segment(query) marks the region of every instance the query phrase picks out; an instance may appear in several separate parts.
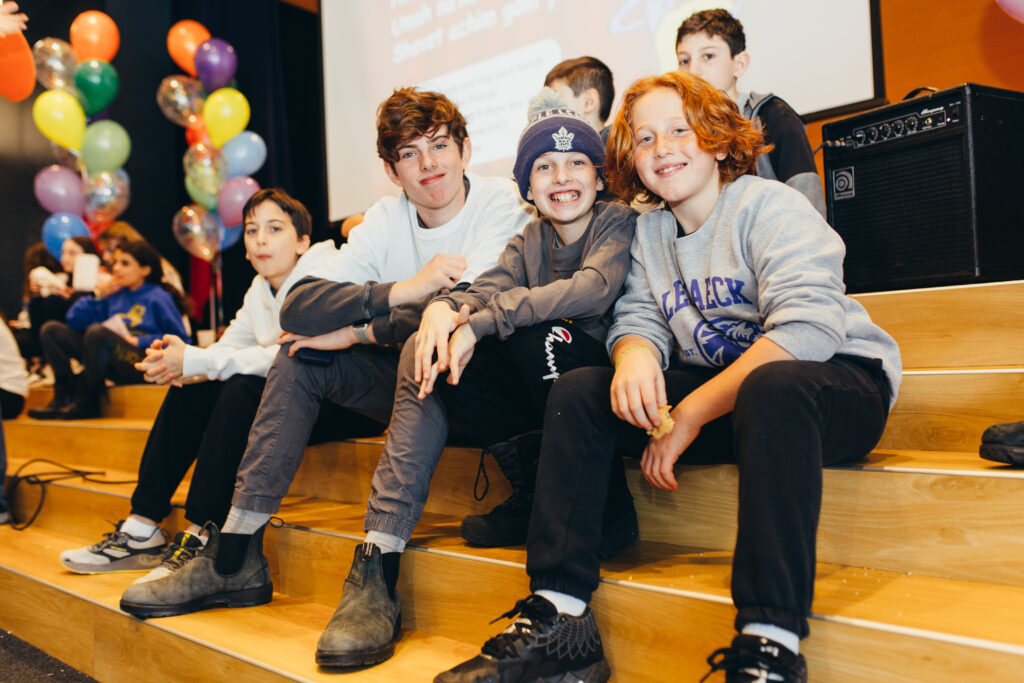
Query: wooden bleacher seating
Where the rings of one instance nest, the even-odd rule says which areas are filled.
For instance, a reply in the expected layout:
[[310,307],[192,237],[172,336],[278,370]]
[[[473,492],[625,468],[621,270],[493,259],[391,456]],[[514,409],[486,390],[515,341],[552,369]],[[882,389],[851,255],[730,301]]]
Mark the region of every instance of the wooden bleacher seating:
[[[873,317],[901,343],[905,372],[900,397],[882,441],[866,462],[826,470],[818,549],[819,565],[810,637],[802,644],[813,681],[1017,681],[1024,664],[1024,534],[1024,472],[979,459],[980,433],[992,423],[1024,419],[1024,281],[858,295]],[[317,669],[313,659],[316,642],[340,595],[355,544],[361,542],[365,503],[382,440],[372,439],[311,447],[279,515],[286,524],[266,532],[266,551],[273,573],[276,596],[269,605],[140,622],[118,610],[118,600],[136,574],[81,576],[63,570],[59,551],[93,542],[128,513],[131,485],[99,485],[74,479],[50,484],[42,512],[32,527],[21,532],[0,526],[0,626],[101,681],[172,680],[340,680],[335,672]],[[604,566],[594,605],[615,681],[696,681],[708,669],[703,659],[733,636],[729,576],[736,515],[736,468],[729,466],[681,468],[678,493],[659,492],[642,482],[635,461],[627,465],[640,519],[642,543]],[[491,493],[480,503],[472,497],[478,450],[449,448],[435,476],[427,509],[402,563],[403,637],[389,662],[345,675],[345,681],[423,681],[472,655],[500,626],[487,624],[528,593],[524,549],[468,548],[457,535],[462,515],[488,510],[509,493],[492,460]],[[132,479],[163,389],[143,386],[115,388],[105,418],[78,422],[37,422],[24,417],[5,422],[10,473],[27,460],[39,457],[103,472],[112,480]],[[36,508],[38,490],[22,486],[14,506],[21,518]],[[172,534],[181,529],[186,483],[177,491],[175,512],[163,525]],[[34,391],[31,406],[48,401],[46,391]]]

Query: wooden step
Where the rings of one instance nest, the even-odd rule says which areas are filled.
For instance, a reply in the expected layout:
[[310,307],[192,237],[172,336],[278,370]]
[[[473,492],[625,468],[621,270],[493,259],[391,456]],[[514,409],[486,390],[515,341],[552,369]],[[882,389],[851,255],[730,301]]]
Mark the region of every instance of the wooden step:
[[[994,424],[1019,420],[1024,416],[1024,366],[991,368],[967,368],[956,370],[927,370],[905,371],[897,402],[892,411],[879,447],[886,449],[896,449],[977,452],[984,430]],[[1020,335],[1015,335],[1021,347]]]
[[[140,621],[117,609],[121,594],[134,577],[126,574],[82,576],[69,573],[53,560],[61,549],[82,544],[82,538],[32,528],[22,533],[0,528],[0,626],[97,679],[110,682],[147,680],[260,681],[337,681],[337,673],[316,667],[313,654],[320,634],[334,607],[309,603],[278,593],[269,605],[238,610],[222,609],[167,619]],[[345,680],[374,682],[397,681],[430,681],[436,673],[475,655],[479,647],[409,630],[398,644],[395,657],[379,666],[350,672]]]
[[[818,558],[827,563],[1017,585],[1024,562],[1024,517],[1019,514],[1020,500],[1024,499],[1024,471],[985,461],[972,453],[877,450],[863,463],[827,468],[823,475],[824,492],[818,536]],[[713,550],[731,550],[736,535],[737,469],[732,465],[677,467],[680,490],[671,493],[655,489],[643,481],[636,460],[627,459],[627,471],[645,541]],[[321,498],[365,508],[372,475],[383,446],[379,438],[310,447],[291,489],[291,498]],[[110,486],[73,480],[49,484],[46,503],[37,523],[45,527],[96,538],[110,529],[108,522],[126,517],[133,485]],[[480,452],[450,447],[440,461],[425,510],[457,518],[486,511],[508,496],[509,487],[488,455],[491,492],[478,503],[472,494]],[[21,520],[34,511],[40,493],[27,488],[15,497],[14,506]],[[135,480],[136,471],[106,469],[107,480]],[[180,512],[167,524],[171,534],[185,527]],[[188,480],[180,488],[174,502],[184,503]],[[11,474],[25,461],[12,456]],[[54,469],[44,463],[32,467]],[[82,514],[67,515],[68,508]]]
[[852,297],[865,306],[874,321],[896,339],[900,346],[904,368],[927,368],[1024,365],[1024,344],[1020,341],[1024,327],[1024,281],[1007,282],[859,294]]
[[[3,425],[8,454],[22,459],[35,458],[46,458],[90,469],[108,469],[136,472],[152,425],[152,419],[138,418],[103,418],[92,420],[63,421],[59,420],[34,420],[24,415],[14,420],[4,420]],[[10,465],[7,473],[14,472]]]
[[[810,636],[804,645],[814,681],[882,680],[1011,680],[1024,662],[1024,628],[1017,616],[1024,607],[1024,589],[844,567],[820,564]],[[355,547],[361,538],[362,508],[307,500],[292,502],[286,516],[301,525],[268,530],[266,548],[279,593],[270,605],[244,610],[220,610],[142,623],[116,613],[106,615],[103,628],[122,641],[140,642],[146,628],[203,641],[223,652],[238,652],[282,671],[300,671],[305,678],[316,680],[309,665],[315,641],[337,600]],[[704,656],[729,641],[734,610],[728,596],[730,554],[698,551],[645,542],[604,567],[602,585],[592,602],[616,681],[694,680],[705,672]],[[405,627],[448,641],[460,641],[470,648],[452,660],[472,656],[484,639],[504,627],[487,623],[527,593],[523,549],[467,549],[453,534],[457,520],[430,514],[404,556],[400,586]],[[86,600],[112,610],[131,576],[73,576],[62,571],[53,559],[62,547],[75,547],[71,537],[45,532],[0,532],[0,576],[40,579],[71,596],[87,593]],[[3,604],[27,589],[0,584],[0,625],[23,637],[16,620],[26,609]],[[414,680],[426,680],[449,664],[427,664],[420,653],[399,651],[390,665],[420,668]],[[44,640],[51,641],[57,624],[50,624]],[[63,610],[60,623],[69,623],[71,609]],[[91,671],[67,657],[69,664]],[[331,522],[310,531],[328,517]],[[366,672],[384,673],[380,666]]]

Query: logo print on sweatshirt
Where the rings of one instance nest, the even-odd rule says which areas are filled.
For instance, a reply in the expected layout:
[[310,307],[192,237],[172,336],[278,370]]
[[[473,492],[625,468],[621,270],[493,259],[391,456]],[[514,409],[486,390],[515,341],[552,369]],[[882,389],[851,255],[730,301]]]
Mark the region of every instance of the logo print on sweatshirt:
[[545,337],[544,342],[546,361],[547,366],[550,373],[542,377],[542,380],[556,380],[560,375],[555,362],[553,346],[556,342],[568,344],[572,342],[572,335],[567,329],[560,326],[553,326],[549,332]]
[[574,138],[574,133],[569,133],[563,125],[557,133],[553,133],[552,137],[555,143],[555,150],[563,152],[572,150],[572,142]]
[[701,321],[694,330],[694,340],[702,357],[711,366],[724,367],[732,363],[763,334],[763,329],[754,323],[726,318],[719,318],[711,321],[717,330],[705,321]]

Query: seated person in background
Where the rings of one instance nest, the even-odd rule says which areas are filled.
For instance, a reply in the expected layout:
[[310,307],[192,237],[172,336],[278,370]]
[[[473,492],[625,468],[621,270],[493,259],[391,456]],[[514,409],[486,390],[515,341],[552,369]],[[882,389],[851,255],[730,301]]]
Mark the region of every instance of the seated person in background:
[[[24,360],[20,354],[14,337],[5,320],[0,315],[0,421],[17,417],[23,408],[25,399],[28,393],[28,376]],[[7,462],[5,442],[1,422],[0,423],[0,525],[11,521],[4,486]]]
[[[72,571],[86,574],[153,570],[139,582],[167,575],[195,556],[207,540],[201,526],[208,521],[223,525],[234,489],[235,475],[264,389],[266,375],[278,351],[280,308],[291,286],[330,258],[337,251],[329,240],[310,246],[311,218],[305,207],[280,189],[272,188],[255,193],[243,208],[245,255],[257,272],[240,308],[219,340],[205,349],[186,344],[179,336],[168,335],[154,341],[136,368],[145,372],[145,380],[159,384],[171,384],[148,437],[139,468],[138,483],[131,497],[131,514],[95,545],[61,553],[62,564]],[[381,433],[383,425],[356,414],[345,414],[326,403],[313,433],[330,434],[335,428],[362,437]],[[185,506],[185,517],[190,525],[168,545],[159,524],[171,511],[171,499],[191,464],[196,463]],[[184,379],[209,380],[182,384]]]
[[[120,244],[129,241],[146,241],[144,237],[132,226],[128,223],[123,221],[116,221],[100,233],[97,238],[97,242],[103,262],[112,271],[114,253]],[[184,296],[185,292],[180,274],[168,260],[161,256],[160,261],[163,272],[163,277],[162,281],[180,294]]]
[[[82,254],[98,255],[98,251],[90,238],[82,236],[66,239],[62,244],[58,272],[43,265],[36,266],[28,271],[28,286],[31,296],[28,303],[31,337],[31,348],[41,351],[39,343],[39,332],[44,324],[51,320],[64,321],[68,310],[75,299],[88,293],[72,289],[72,277],[77,257]],[[96,285],[102,287],[111,278],[108,273],[101,271],[102,275],[98,275]]]
[[[124,242],[116,251],[114,257],[113,278],[96,289],[93,295],[79,298],[68,310],[66,323],[51,320],[40,330],[40,339],[46,361],[53,367],[55,380],[53,400],[46,407],[29,411],[29,416],[38,419],[78,419],[100,417],[100,397],[105,388],[104,381],[108,376],[119,384],[143,383],[143,374],[133,366],[143,359],[145,350],[151,342],[169,333],[188,338],[182,319],[187,312],[187,304],[178,293],[161,283],[162,275],[160,255],[146,242]],[[81,374],[74,376],[70,363],[71,358],[79,359],[84,368]]]
[[739,92],[737,82],[749,66],[751,57],[745,50],[745,37],[742,24],[725,9],[712,9],[694,13],[679,26],[676,39],[676,51],[680,70],[701,77],[727,94],[737,105],[746,118],[759,123],[766,142],[775,148],[759,157],[756,171],[758,176],[781,181],[805,195],[820,215],[825,216],[826,212],[823,188],[806,135],[803,120],[785,101],[770,93]]
[[594,128],[599,131],[602,144],[607,142],[610,126],[605,125],[610,115],[615,93],[612,72],[602,61],[590,56],[585,56],[567,60],[556,65],[546,75],[544,85],[556,91],[561,97],[567,107],[578,114]]
[[599,584],[598,548],[605,494],[617,446],[640,455],[643,477],[656,488],[676,491],[675,463],[735,462],[740,470],[738,525],[731,584],[739,635],[708,661],[730,681],[806,681],[806,665],[798,641],[807,635],[815,572],[816,531],[821,500],[822,466],[864,458],[880,437],[902,376],[899,351],[894,340],[872,322],[862,305],[843,294],[843,242],[797,191],[750,174],[765,147],[761,135],[720,90],[689,74],[672,72],[634,82],[625,95],[609,140],[608,178],[614,193],[628,201],[639,195],[663,201],[663,208],[638,217],[632,264],[607,340],[615,366],[586,368],[562,374],[550,391],[527,552],[531,594],[507,613],[518,621],[485,644],[480,655],[437,677],[436,681],[586,680],[605,681],[610,675],[589,601]]
[[322,402],[328,400],[387,424],[393,407],[399,351],[391,346],[403,341],[417,328],[424,304],[440,291],[463,286],[494,264],[510,238],[521,231],[531,216],[509,178],[483,178],[465,171],[472,155],[464,118],[452,102],[439,94],[402,87],[386,99],[378,109],[377,142],[385,173],[403,192],[401,196],[382,198],[367,210],[364,222],[350,233],[349,240],[314,276],[296,283],[281,310],[284,345],[268,374],[267,385],[239,470],[231,509],[221,533],[211,527],[211,535],[220,539],[171,576],[129,587],[122,596],[121,609],[140,617],[169,616],[222,605],[239,606],[269,602],[273,589],[261,542],[266,523],[278,509],[303,458],[305,445]]
[[[453,291],[435,299],[426,309],[418,331],[402,349],[394,409],[384,450],[375,472],[365,520],[366,541],[356,549],[349,576],[371,576],[371,581],[345,583],[341,601],[318,644],[317,663],[330,666],[361,666],[389,659],[401,631],[400,602],[396,588],[400,559],[426,504],[431,478],[445,446],[450,419],[482,445],[489,445],[516,490],[512,497],[489,515],[467,518],[462,527],[463,537],[482,546],[511,545],[525,541],[539,444],[538,434],[524,447],[525,436],[508,444],[509,438],[541,428],[548,390],[559,374],[580,366],[610,365],[604,342],[612,306],[626,278],[636,213],[620,203],[594,203],[603,185],[604,148],[596,131],[561,102],[553,91],[545,89],[551,97],[532,102],[532,116],[520,139],[514,173],[522,196],[535,204],[543,218],[528,224],[522,235],[514,236],[495,267],[481,274],[466,291]],[[621,470],[613,519],[622,530],[615,540],[619,546],[634,544],[638,537],[635,512]],[[434,383],[450,367],[448,382]]]

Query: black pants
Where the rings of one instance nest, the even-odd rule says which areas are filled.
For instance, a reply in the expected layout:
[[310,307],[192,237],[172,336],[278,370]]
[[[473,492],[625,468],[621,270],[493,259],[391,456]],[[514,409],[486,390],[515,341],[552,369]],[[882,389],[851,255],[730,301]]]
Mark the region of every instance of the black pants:
[[45,357],[53,369],[56,384],[63,387],[70,386],[74,377],[70,364],[71,357],[80,360],[85,369],[76,381],[75,399],[86,402],[96,400],[104,390],[104,380],[108,377],[118,384],[136,384],[144,382],[143,373],[134,368],[134,364],[144,359],[144,351],[111,330],[99,324],[90,325],[84,333],[74,329],[62,322],[50,321],[44,324],[40,332],[40,340]]
[[[25,397],[0,388],[0,422],[3,418],[12,419],[19,415],[24,405]],[[0,512],[7,510],[7,502],[4,488],[5,484],[7,458],[5,441],[1,422],[0,425]]]
[[[224,381],[212,381],[170,388],[153,425],[140,463],[138,483],[132,497],[132,513],[157,521],[163,520],[171,512],[171,498],[192,463],[196,463],[185,507],[186,520],[200,525],[212,520],[221,528],[229,510],[239,463],[244,453],[250,428],[255,418],[266,382],[265,378],[249,375],[235,375]],[[313,430],[309,443],[317,443],[334,439],[381,434],[384,427],[378,422],[325,401]]]
[[[806,636],[814,583],[816,534],[820,508],[823,466],[863,458],[880,439],[888,414],[890,390],[880,362],[839,355],[826,362],[790,361],[769,363],[753,371],[741,385],[733,412],[706,425],[680,459],[681,463],[735,462],[739,468],[739,514],[732,578],[737,631],[750,622],[770,623]],[[551,589],[588,601],[600,580],[596,550],[601,537],[601,514],[608,477],[617,446],[640,456],[648,438],[643,431],[615,417],[610,407],[611,368],[586,368],[565,374],[555,384],[549,397],[535,499],[527,545],[531,590]],[[715,374],[705,368],[685,368],[664,373],[669,403],[673,406]]]
[[573,369],[590,366],[611,366],[608,354],[603,344],[569,322],[556,320],[517,330],[504,341],[492,336],[479,341],[458,385],[451,386],[441,377],[435,385],[447,408],[455,433],[468,435],[476,446],[486,447],[520,434],[542,428],[548,394],[557,377]]
[[52,295],[44,297],[37,296],[30,299],[28,306],[29,319],[31,324],[29,341],[25,355],[31,357],[43,355],[40,339],[40,333],[44,324],[50,321],[64,322],[68,310],[73,302],[74,298],[67,298],[57,295]]

